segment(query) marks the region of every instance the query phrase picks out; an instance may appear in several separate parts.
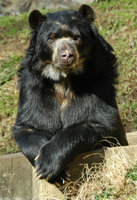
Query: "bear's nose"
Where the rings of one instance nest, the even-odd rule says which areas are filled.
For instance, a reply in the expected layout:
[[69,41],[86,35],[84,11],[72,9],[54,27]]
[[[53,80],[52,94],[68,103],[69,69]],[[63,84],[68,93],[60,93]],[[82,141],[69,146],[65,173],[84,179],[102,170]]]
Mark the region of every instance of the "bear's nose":
[[65,50],[61,52],[61,58],[63,62],[63,63],[67,64],[71,64],[73,62],[74,58],[74,51],[72,50]]

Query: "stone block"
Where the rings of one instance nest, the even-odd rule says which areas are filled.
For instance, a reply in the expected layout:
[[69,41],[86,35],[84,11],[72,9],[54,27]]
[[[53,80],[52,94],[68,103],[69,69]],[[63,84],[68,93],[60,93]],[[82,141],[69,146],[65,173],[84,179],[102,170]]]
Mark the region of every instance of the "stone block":
[[32,189],[33,196],[33,200],[52,200],[50,199],[58,200],[62,200],[64,199],[64,195],[63,194],[56,186],[56,185],[50,183],[45,180],[39,180],[34,176],[36,175],[33,169],[33,188],[32,186],[33,190]]
[[131,132],[126,134],[128,142],[129,142],[129,145],[137,145],[137,131],[135,132]]
[[32,167],[26,158],[20,153],[15,153],[17,154],[11,154],[3,156],[0,157],[0,199],[17,200],[31,200],[32,198]]

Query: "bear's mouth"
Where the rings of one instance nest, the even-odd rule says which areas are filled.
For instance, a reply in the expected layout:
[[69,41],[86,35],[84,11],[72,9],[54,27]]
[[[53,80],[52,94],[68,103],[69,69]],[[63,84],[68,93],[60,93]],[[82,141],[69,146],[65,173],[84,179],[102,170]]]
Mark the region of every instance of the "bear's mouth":
[[85,59],[83,58],[78,58],[80,59],[75,59],[75,61],[74,62],[70,64],[68,63],[64,63],[49,61],[49,60],[44,62],[43,60],[41,63],[42,76],[43,75],[45,77],[55,81],[59,81],[63,78],[65,78],[69,75],[68,74],[74,73],[75,74],[81,74],[79,73],[83,72],[83,64]]
[[74,62],[72,63],[54,63],[53,66],[54,67],[60,70],[70,71],[71,67],[73,66]]

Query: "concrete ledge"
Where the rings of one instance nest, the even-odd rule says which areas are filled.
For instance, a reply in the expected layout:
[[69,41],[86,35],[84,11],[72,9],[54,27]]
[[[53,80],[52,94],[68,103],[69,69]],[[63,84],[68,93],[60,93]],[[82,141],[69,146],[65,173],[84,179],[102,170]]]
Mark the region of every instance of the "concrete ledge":
[[57,185],[51,184],[45,180],[39,180],[36,178],[35,177],[35,173],[33,169],[33,178],[32,176],[33,182],[32,192],[33,194],[33,200],[62,200],[64,199],[64,195],[63,194],[56,186]]
[[[63,200],[64,198],[63,193],[53,184],[48,183],[44,180],[38,180],[35,178],[35,174],[33,169],[32,167],[26,158],[20,153],[15,153],[17,154],[12,154],[0,157],[0,200],[49,200],[54,199],[59,200]],[[120,157],[123,153],[129,156],[133,159],[137,159],[136,154],[137,156],[137,132],[127,133],[127,138],[130,146],[120,147],[109,148],[105,149],[101,149],[95,152],[89,152],[85,154],[80,154],[74,161],[74,162],[69,165],[69,172],[71,175],[72,182],[73,181],[80,177],[82,168],[85,163],[89,163],[89,167],[93,162],[101,162],[104,158],[105,156],[106,161],[110,162],[113,158],[113,155],[116,154]]]
[[129,145],[137,145],[137,131],[135,132],[131,132],[126,134],[128,142],[129,142]]
[[32,167],[25,157],[20,153],[15,153],[17,154],[14,154],[3,156],[0,157],[0,200],[31,200],[32,198],[32,193],[30,188],[32,188]]
[[119,159],[123,156],[127,157],[125,158],[130,158],[130,160],[137,160],[137,145],[133,145],[131,146],[117,147],[111,148],[107,148],[105,151],[105,159],[109,161],[113,159],[114,157],[115,155],[116,157],[116,154]]

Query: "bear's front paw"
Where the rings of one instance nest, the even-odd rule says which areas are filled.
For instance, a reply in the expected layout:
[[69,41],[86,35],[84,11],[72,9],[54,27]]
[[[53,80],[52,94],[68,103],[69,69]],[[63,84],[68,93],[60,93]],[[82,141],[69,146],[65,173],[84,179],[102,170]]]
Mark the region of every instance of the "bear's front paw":
[[46,178],[47,181],[52,179],[59,175],[59,174],[61,171],[61,164],[59,156],[58,157],[57,152],[54,151],[54,148],[52,148],[50,143],[46,144],[43,148],[42,146],[40,153],[35,159],[35,165],[37,176],[40,179]]

